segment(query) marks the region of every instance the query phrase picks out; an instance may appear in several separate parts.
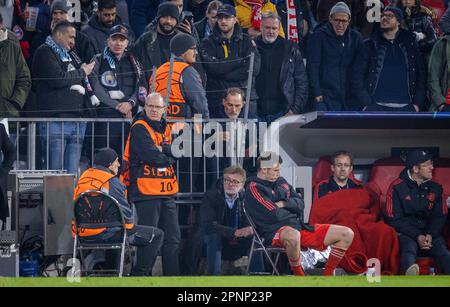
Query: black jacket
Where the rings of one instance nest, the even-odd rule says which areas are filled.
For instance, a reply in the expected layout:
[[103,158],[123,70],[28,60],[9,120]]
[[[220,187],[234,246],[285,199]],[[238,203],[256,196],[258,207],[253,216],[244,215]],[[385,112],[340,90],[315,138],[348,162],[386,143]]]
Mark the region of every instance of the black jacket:
[[429,234],[434,238],[440,236],[446,221],[447,210],[446,205],[442,201],[442,196],[443,190],[441,185],[432,181],[427,181],[418,186],[416,182],[411,179],[406,168],[404,169],[397,180],[393,182],[387,194],[386,217],[386,221],[390,226],[394,227],[397,232],[416,240],[419,235],[424,235]]
[[[284,226],[290,226],[298,230],[304,229],[310,231],[314,231],[313,227],[303,222],[304,210],[304,203],[300,196],[296,192],[287,182],[284,178],[279,177],[276,182],[271,182],[263,180],[257,177],[250,178],[246,187],[245,198],[245,208],[255,223],[258,233],[264,237],[266,243],[270,243],[277,231]],[[279,201],[286,201],[286,206],[282,208],[277,207],[275,203]]]
[[355,30],[349,28],[342,37],[338,37],[335,33],[330,22],[326,23],[317,27],[315,31],[310,37],[307,46],[307,65],[308,79],[310,87],[310,95],[313,99],[313,104],[315,103],[314,98],[318,96],[323,96],[324,102],[334,111],[349,110],[353,110],[353,106],[350,106],[348,102],[350,97],[350,84],[351,68],[357,53],[362,47],[363,41],[361,35]]
[[[373,103],[372,96],[376,91],[380,75],[383,67],[386,50],[382,43],[385,39],[380,31],[376,31],[371,38],[365,41],[363,50],[359,53],[355,62],[352,80],[355,98],[361,109],[365,106]],[[423,107],[426,96],[426,74],[424,62],[414,35],[408,31],[400,29],[396,39],[402,49],[407,65],[408,90],[411,102],[421,108]]]
[[[142,195],[139,191],[136,184],[139,170],[142,163],[161,168],[169,167],[175,163],[175,159],[172,154],[170,149],[171,145],[162,145],[163,150],[160,152],[153,142],[147,129],[142,125],[137,125],[132,127],[130,133],[130,155],[129,159],[130,165],[130,179],[129,196],[132,201],[145,200],[155,198],[166,198],[163,196],[159,196],[155,197]],[[160,133],[164,133],[167,123],[164,119],[160,122],[152,121],[146,115],[144,111],[138,114],[133,121],[133,123],[139,120],[143,120],[147,122],[153,130]]]
[[358,182],[354,181],[350,178],[348,178],[347,185],[344,187],[340,187],[336,182],[333,177],[332,175],[331,177],[318,183],[319,184],[315,187],[314,196],[314,200],[315,200],[328,194],[334,192],[345,189],[357,189],[362,188],[362,185]]
[[3,158],[0,169],[0,220],[5,221],[9,214],[7,192],[7,184],[8,174],[12,167],[15,160],[15,147],[9,138],[6,132],[4,125],[0,123],[0,147]]
[[[283,59],[280,74],[280,86],[287,103],[287,108],[285,112],[291,110],[296,114],[300,114],[306,111],[308,95],[308,79],[305,67],[303,61],[303,57],[298,47],[291,41],[279,37],[283,43]],[[262,38],[258,38],[256,42],[259,49],[261,46]]]
[[[225,214],[228,207],[226,203],[225,198],[223,182],[223,177],[216,181],[216,185],[206,192],[202,202],[200,213],[201,221],[201,227],[205,234],[217,234],[224,238],[230,239],[234,237],[234,234],[237,228],[235,228],[225,225]],[[240,192],[236,201],[235,206],[239,206],[237,208],[241,224],[240,229],[249,225],[242,209],[244,193]]]
[[85,108],[85,96],[76,91],[69,89],[74,85],[82,85],[82,79],[86,76],[84,71],[73,62],[63,62],[57,54],[47,45],[43,44],[37,50],[34,57],[32,69],[33,85],[36,95],[38,110],[41,111],[42,116],[53,117],[57,116],[60,117],[77,117],[82,115]]
[[[258,75],[260,67],[260,57],[256,47],[248,35],[243,33],[240,26],[236,24],[231,39],[227,39],[223,37],[217,24],[215,25],[212,35],[202,41],[200,50],[204,68],[208,77],[206,86],[208,102],[211,112],[211,107],[215,108],[219,108],[222,103],[222,99],[226,90],[231,87],[247,88],[247,84],[250,59],[250,54],[254,51],[255,57],[251,96],[252,104],[250,108],[256,115],[256,104],[257,96],[255,88],[255,77]],[[227,51],[227,56],[225,53],[225,48]]]
[[407,14],[405,9],[403,7],[403,12],[405,17],[404,22],[408,30],[415,32],[423,33],[426,37],[418,42],[421,52],[425,53],[429,53],[432,49],[437,40],[436,31],[433,24],[432,15],[433,14],[431,10],[424,6],[413,6],[410,14]]

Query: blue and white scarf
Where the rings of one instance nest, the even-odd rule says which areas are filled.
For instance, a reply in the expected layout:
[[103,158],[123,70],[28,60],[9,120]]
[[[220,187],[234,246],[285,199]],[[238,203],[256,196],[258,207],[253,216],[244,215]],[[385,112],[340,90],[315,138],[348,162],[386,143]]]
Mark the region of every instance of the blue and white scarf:
[[115,62],[116,64],[115,58],[111,53],[108,47],[105,47],[104,52],[103,50],[103,55],[104,57],[107,61],[111,69],[113,70],[117,69],[116,68]]
[[72,60],[72,58],[70,56],[69,51],[62,47],[57,43],[55,42],[51,36],[48,36],[46,39],[45,44],[49,46],[60,58],[62,62],[71,62]]

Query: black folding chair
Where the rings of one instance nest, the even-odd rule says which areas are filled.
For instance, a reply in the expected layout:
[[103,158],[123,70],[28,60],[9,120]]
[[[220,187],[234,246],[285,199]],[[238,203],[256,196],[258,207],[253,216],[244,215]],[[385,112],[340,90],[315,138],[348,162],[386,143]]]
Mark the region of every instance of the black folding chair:
[[[122,278],[125,256],[125,251],[129,248],[127,240],[127,233],[123,216],[118,201],[107,193],[96,190],[88,190],[80,195],[75,202],[74,207],[74,226],[75,235],[74,240],[73,259],[75,259],[78,251],[81,259],[81,273],[83,273],[82,269],[84,265],[85,259],[83,251],[87,250],[91,251],[100,250],[120,250],[120,260],[118,269],[106,270],[97,270],[101,273],[115,273]],[[101,234],[90,236],[81,236],[86,229],[93,229],[104,230]]]
[[[285,248],[276,247],[269,245],[265,245],[264,239],[259,235],[256,229],[256,226],[252,219],[248,213],[245,208],[245,203],[243,206],[243,211],[253,230],[254,234],[253,239],[250,250],[248,260],[248,264],[246,270],[247,275],[251,274],[250,273],[250,266],[254,253],[263,251],[265,255],[272,267],[272,275],[280,275],[280,274],[277,268],[277,265],[281,254],[286,252]],[[258,272],[261,274],[266,274],[266,272]]]

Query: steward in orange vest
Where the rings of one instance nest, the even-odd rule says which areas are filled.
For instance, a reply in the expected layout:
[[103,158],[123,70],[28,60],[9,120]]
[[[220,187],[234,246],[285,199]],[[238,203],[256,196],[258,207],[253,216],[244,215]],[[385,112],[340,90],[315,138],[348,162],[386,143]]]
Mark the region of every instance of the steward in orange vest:
[[[166,119],[181,119],[190,118],[195,114],[202,114],[204,118],[209,118],[209,113],[205,90],[202,84],[200,75],[191,65],[195,63],[197,53],[195,40],[191,35],[180,33],[172,38],[170,42],[170,50],[176,57],[173,64],[168,110]],[[166,62],[159,67],[156,72],[155,83],[155,91],[165,97],[167,93],[168,80],[170,67],[170,62]],[[153,80],[150,77],[149,84],[150,91],[152,88]]]

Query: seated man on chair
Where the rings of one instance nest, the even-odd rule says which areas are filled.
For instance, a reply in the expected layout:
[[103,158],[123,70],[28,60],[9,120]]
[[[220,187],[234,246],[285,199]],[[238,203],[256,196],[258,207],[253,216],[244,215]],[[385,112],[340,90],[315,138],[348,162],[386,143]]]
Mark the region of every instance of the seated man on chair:
[[225,168],[223,178],[219,179],[214,187],[207,191],[202,203],[201,212],[201,226],[205,234],[208,270],[208,274],[213,275],[221,275],[221,262],[222,258],[229,260],[235,260],[243,256],[247,256],[252,242],[253,235],[253,231],[246,218],[242,210],[243,194],[243,189],[246,178],[246,171],[238,165],[233,165]]
[[[79,179],[74,194],[74,201],[84,192],[91,190],[99,190],[105,192],[117,200],[125,220],[127,230],[128,242],[132,245],[137,245],[137,261],[132,270],[131,275],[136,276],[147,276],[151,273],[152,267],[163,241],[164,234],[160,229],[153,227],[137,225],[135,223],[136,216],[133,204],[129,204],[126,197],[126,190],[125,185],[121,182],[117,176],[120,165],[117,154],[113,149],[107,148],[102,148],[97,151],[94,157],[94,166],[83,173]],[[89,232],[84,232],[85,235]]]
[[396,230],[399,236],[401,258],[400,267],[401,272],[407,275],[419,275],[419,268],[416,261],[419,250],[429,251],[444,274],[450,275],[450,254],[442,234],[448,212],[448,208],[442,200],[443,189],[441,185],[432,181],[433,169],[432,155],[422,150],[412,150],[407,155],[405,168],[398,179],[392,183],[388,191],[386,209],[386,222]]
[[348,152],[344,151],[338,151],[333,154],[331,161],[331,168],[333,175],[327,180],[319,182],[315,188],[314,195],[314,200],[324,196],[330,193],[345,189],[349,189],[362,188],[362,185],[357,181],[350,178],[350,176],[353,170],[353,159],[352,155]]
[[331,245],[332,249],[324,271],[323,275],[330,276],[334,274],[334,270],[339,264],[353,240],[353,231],[348,227],[326,224],[307,225],[303,220],[304,203],[300,196],[287,182],[280,174],[282,159],[275,152],[264,152],[257,160],[256,165],[258,170],[256,177],[250,179],[245,193],[245,206],[247,211],[256,225],[257,232],[264,237],[265,242],[271,242],[272,246],[285,248],[293,274],[303,276],[304,272],[301,266],[300,255],[301,248],[312,248],[320,251]]

